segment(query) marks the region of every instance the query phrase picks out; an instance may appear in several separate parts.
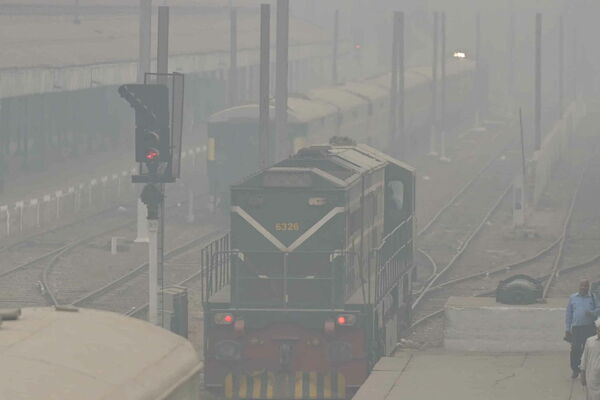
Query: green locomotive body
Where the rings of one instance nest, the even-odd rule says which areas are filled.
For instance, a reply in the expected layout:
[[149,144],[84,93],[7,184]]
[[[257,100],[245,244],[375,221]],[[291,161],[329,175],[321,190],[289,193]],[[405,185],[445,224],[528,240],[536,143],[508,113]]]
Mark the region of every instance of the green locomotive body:
[[413,268],[413,226],[415,182],[413,169],[366,145],[350,146],[313,146],[300,150],[296,155],[245,179],[231,188],[231,227],[229,248],[216,253],[205,262],[205,384],[210,387],[223,387],[227,396],[235,398],[344,398],[348,391],[361,385],[378,358],[393,351],[400,331],[410,321],[411,279]]

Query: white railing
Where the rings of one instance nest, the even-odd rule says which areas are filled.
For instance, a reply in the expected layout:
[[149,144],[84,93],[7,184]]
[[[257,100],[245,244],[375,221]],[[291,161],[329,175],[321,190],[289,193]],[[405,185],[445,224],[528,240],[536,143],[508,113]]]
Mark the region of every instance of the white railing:
[[[135,184],[131,183],[131,175],[137,173],[137,168],[134,167],[111,174],[100,176],[78,184],[66,187],[58,188],[38,198],[17,201],[13,204],[0,205],[0,240],[12,236],[24,234],[52,226],[59,226],[63,223],[71,221],[84,214],[102,211],[116,205],[134,201],[138,194]],[[182,152],[181,169],[182,173],[193,173],[199,164],[198,157],[207,150],[205,146],[188,149]]]

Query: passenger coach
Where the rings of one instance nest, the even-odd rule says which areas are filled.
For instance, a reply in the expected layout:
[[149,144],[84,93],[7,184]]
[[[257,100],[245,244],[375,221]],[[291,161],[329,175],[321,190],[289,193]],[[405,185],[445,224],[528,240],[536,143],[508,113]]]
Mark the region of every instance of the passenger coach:
[[380,357],[392,352],[402,329],[410,321],[411,279],[413,268],[413,220],[415,197],[415,176],[412,168],[366,145],[329,145],[304,148],[294,156],[249,177],[232,188],[230,245],[204,257],[205,345],[205,383],[207,387],[223,388],[227,397],[260,399],[343,398],[365,380],[371,368]]

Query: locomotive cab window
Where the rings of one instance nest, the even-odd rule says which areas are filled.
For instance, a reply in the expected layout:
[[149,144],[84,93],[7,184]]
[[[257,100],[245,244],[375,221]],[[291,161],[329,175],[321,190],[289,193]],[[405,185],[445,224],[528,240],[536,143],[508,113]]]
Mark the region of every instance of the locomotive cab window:
[[404,186],[403,182],[399,181],[390,181],[388,184],[389,197],[393,206],[397,211],[401,211],[403,209],[404,201]]

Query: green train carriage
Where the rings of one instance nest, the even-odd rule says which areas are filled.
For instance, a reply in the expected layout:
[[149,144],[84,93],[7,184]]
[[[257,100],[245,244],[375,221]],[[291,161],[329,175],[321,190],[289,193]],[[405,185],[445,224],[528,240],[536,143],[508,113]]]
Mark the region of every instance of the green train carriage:
[[400,331],[410,321],[411,279],[413,268],[413,221],[415,198],[415,174],[411,168],[366,145],[353,146],[314,146],[302,150],[296,155],[250,177],[232,187],[230,249],[218,252],[206,260],[204,281],[205,305],[205,383],[207,387],[223,388],[227,397],[260,399],[271,398],[342,398],[363,382],[378,358],[393,351]]
[[[310,90],[304,95],[293,95],[288,100],[289,141],[294,152],[304,145],[324,143],[332,136],[347,136],[358,142],[366,143],[379,149],[386,149],[389,145],[389,110],[390,74],[384,74],[377,77],[338,86]],[[211,195],[222,210],[227,210],[229,202],[229,186],[260,167],[258,137],[258,106],[254,104],[228,109],[215,114],[208,121],[209,152],[207,163],[207,171]],[[420,152],[428,147],[432,113],[431,67],[413,67],[406,70],[405,79],[405,134],[412,152]],[[450,59],[447,64],[447,127],[455,126],[463,120],[474,110],[472,99],[474,63],[468,60]],[[272,135],[268,145],[272,146]],[[275,112],[271,109],[271,118]]]

